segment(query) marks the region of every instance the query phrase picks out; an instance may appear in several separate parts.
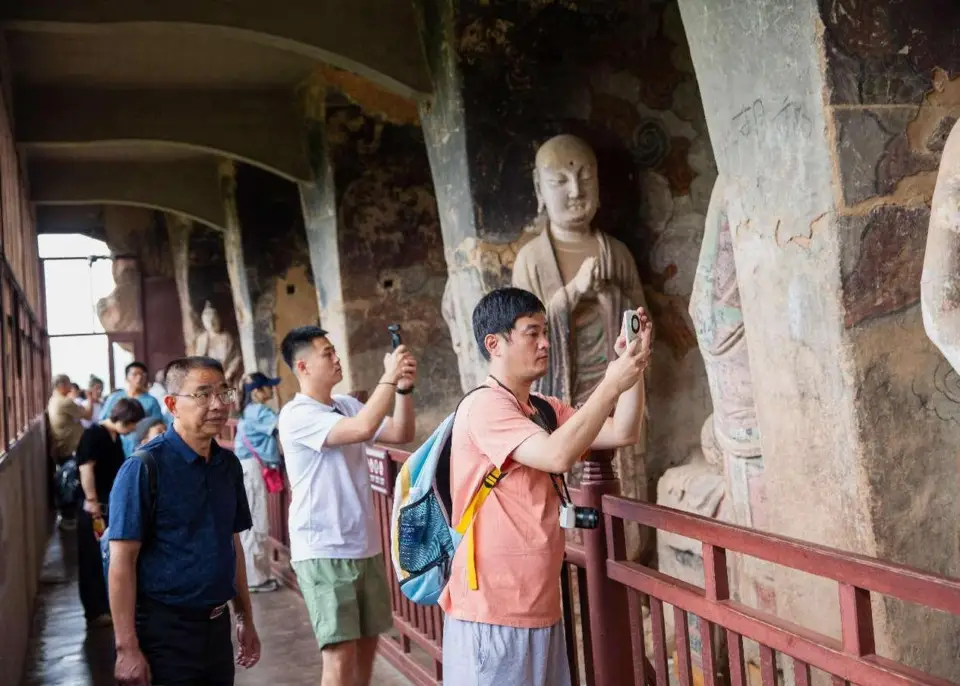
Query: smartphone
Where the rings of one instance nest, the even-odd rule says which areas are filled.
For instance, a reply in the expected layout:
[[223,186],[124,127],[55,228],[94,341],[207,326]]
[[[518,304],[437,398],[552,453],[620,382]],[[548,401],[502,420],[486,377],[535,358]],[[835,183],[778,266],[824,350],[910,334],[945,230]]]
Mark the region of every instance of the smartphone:
[[401,328],[399,324],[392,324],[388,326],[388,331],[390,335],[393,349],[397,349],[402,343],[400,332]]
[[640,318],[636,311],[632,310],[624,311],[623,318],[623,323],[622,327],[625,338],[628,345],[640,335]]

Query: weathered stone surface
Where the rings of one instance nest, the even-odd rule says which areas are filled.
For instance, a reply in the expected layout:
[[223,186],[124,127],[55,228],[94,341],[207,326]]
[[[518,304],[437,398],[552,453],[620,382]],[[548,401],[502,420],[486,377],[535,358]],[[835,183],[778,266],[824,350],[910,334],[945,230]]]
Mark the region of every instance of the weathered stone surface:
[[854,326],[871,317],[886,314],[916,303],[920,297],[920,282],[926,238],[921,228],[929,223],[930,211],[926,206],[907,208],[891,205],[881,205],[864,217],[844,217],[840,224],[841,230],[861,237],[862,245],[858,259],[852,271],[843,281],[843,298],[846,311],[845,322],[847,327]]
[[913,108],[869,110],[862,109],[850,110],[840,110],[835,113],[838,143],[838,161],[843,183],[844,201],[851,206],[880,193],[879,168],[886,152],[898,135],[904,132],[906,125],[913,115]]
[[416,126],[395,124],[369,115],[354,104],[328,108],[326,123],[327,141],[333,173],[337,213],[337,249],[348,346],[355,388],[371,389],[382,374],[382,357],[389,349],[388,324],[400,323],[404,340],[420,359],[418,394],[418,438],[426,437],[455,406],[461,390],[456,355],[440,309],[447,273],[435,192],[422,133]]

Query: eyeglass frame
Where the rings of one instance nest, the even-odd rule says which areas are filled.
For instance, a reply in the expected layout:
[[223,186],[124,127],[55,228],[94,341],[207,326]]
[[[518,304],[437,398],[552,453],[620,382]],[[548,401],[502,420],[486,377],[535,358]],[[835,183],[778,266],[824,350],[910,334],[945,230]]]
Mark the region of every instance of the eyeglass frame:
[[[168,395],[175,397],[188,397],[194,400],[199,407],[210,407],[213,397],[217,397],[221,404],[225,406],[234,404],[237,399],[237,391],[233,388],[228,388],[217,391],[201,391],[190,394],[183,394],[169,393]],[[205,402],[201,402],[197,396],[207,394],[211,398]],[[230,394],[231,400],[223,400],[223,394]]]

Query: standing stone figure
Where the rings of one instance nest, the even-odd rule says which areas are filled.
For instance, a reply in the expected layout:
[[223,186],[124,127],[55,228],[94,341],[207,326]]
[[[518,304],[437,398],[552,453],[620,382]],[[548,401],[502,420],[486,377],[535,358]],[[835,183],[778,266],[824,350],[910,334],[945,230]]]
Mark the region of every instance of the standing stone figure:
[[645,305],[643,288],[633,256],[623,243],[593,227],[592,223],[599,206],[598,162],[593,151],[585,141],[570,135],[559,135],[544,143],[537,152],[533,181],[538,202],[540,234],[519,251],[513,270],[513,284],[536,294],[546,305],[551,348],[549,372],[534,388],[578,407],[586,400],[602,379],[608,362],[615,359],[614,345],[621,329],[623,311]]
[[224,368],[226,381],[229,386],[237,387],[242,369],[242,360],[235,339],[230,333],[223,330],[219,314],[207,300],[202,313],[201,320],[205,330],[198,335],[195,346],[195,355],[211,357],[221,362]]
[[947,359],[955,371],[960,372],[960,123],[954,125],[944,147],[931,208],[931,214],[921,280],[921,302],[924,325],[927,334]]

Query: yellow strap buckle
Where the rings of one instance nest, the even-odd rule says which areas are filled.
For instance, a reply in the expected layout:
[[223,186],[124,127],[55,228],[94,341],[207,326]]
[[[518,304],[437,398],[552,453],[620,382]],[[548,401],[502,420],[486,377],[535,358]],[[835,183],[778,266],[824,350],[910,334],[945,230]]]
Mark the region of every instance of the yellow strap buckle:
[[492,490],[505,474],[500,469],[495,468],[485,476],[481,486],[474,495],[456,527],[457,532],[467,537],[467,571],[470,590],[479,590],[476,567],[474,534],[472,526],[478,510]]

